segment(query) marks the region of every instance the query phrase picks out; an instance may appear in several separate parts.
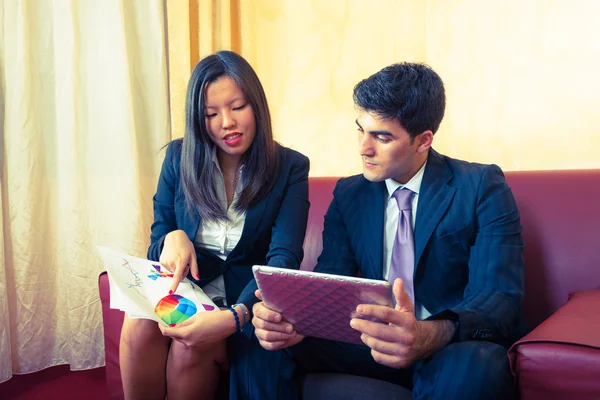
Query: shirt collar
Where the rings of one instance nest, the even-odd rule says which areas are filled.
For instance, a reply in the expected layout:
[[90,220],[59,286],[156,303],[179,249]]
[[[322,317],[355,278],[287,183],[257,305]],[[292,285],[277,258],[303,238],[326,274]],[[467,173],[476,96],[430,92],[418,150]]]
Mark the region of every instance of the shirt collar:
[[405,187],[413,192],[418,195],[424,174],[424,171],[427,163],[427,159],[419,170],[405,185],[401,184],[394,180],[390,178],[385,180],[386,185],[388,192],[388,199],[392,196],[395,191],[400,187]]
[[219,171],[221,171],[220,166],[217,155],[217,146],[215,145],[213,145],[211,151],[211,158],[216,167]]

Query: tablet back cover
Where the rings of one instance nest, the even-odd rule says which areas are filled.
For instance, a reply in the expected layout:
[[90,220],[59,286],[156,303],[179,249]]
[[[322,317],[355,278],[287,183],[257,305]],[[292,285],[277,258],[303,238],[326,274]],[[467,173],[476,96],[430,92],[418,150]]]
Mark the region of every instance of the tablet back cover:
[[306,275],[301,271],[287,270],[265,273],[258,268],[255,273],[257,283],[267,307],[282,314],[285,319],[294,325],[297,332],[303,335],[359,344],[364,344],[360,338],[360,333],[350,327],[349,322],[352,317],[356,317],[356,305],[361,304],[368,304],[391,305],[391,287],[387,281],[370,281],[378,283],[362,283],[350,282],[341,277],[336,277],[329,275],[325,278]]

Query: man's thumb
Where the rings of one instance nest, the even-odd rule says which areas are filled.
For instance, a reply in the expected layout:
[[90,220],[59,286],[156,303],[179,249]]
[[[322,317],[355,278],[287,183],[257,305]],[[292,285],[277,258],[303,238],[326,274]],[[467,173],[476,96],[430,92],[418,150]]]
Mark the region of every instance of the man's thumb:
[[414,312],[414,306],[409,296],[404,287],[404,283],[401,278],[397,278],[394,282],[393,288],[393,292],[396,302],[395,309],[399,311],[410,312]]

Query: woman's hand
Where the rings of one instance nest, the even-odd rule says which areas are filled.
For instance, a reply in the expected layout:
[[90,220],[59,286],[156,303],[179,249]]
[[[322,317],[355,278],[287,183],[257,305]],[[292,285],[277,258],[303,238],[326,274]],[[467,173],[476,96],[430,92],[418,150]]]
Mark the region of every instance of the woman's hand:
[[212,343],[222,340],[235,332],[236,328],[234,317],[230,310],[226,309],[220,311],[200,312],[180,324],[173,327],[168,327],[163,324],[158,325],[163,334],[191,348],[201,348]]
[[193,244],[183,230],[176,230],[167,234],[165,238],[163,248],[159,260],[160,264],[173,273],[173,282],[169,294],[174,293],[182,279],[187,275],[190,269],[193,277],[200,280],[199,275],[195,249]]

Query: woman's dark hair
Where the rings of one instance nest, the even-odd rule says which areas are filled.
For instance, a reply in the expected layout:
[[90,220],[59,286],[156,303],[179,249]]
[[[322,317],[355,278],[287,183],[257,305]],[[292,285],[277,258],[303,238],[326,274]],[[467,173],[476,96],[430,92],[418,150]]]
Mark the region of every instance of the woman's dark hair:
[[430,130],[435,134],[444,116],[445,104],[445,92],[443,83],[438,74],[425,64],[404,62],[391,65],[383,69],[358,83],[354,89],[354,101],[357,106],[367,111],[371,111],[384,118],[397,120],[408,133],[412,139],[426,130]]
[[256,134],[252,143],[244,155],[244,168],[241,178],[243,188],[233,207],[239,211],[245,210],[265,197],[275,184],[279,173],[279,157],[273,137],[270,113],[263,88],[254,70],[244,58],[232,51],[220,51],[202,59],[194,69],[189,80],[186,98],[186,129],[183,139],[180,171],[187,212],[191,214],[198,213],[203,220],[228,220],[227,211],[220,203],[214,180],[215,166],[212,159],[213,144],[205,123],[205,93],[207,86],[225,75],[234,80],[251,106],[254,113],[256,124]]

